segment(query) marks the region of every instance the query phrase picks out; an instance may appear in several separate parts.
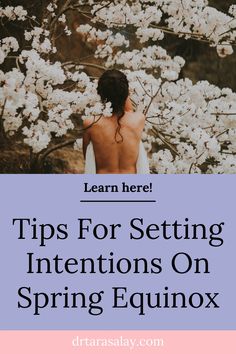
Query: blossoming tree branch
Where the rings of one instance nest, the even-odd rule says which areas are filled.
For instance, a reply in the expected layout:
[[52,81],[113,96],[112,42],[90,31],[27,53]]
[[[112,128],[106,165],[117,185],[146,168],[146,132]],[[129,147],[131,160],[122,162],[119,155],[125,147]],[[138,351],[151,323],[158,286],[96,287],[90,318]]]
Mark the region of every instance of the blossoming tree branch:
[[[57,0],[49,2],[41,17],[30,14],[21,6],[0,6],[1,25],[4,30],[12,22],[17,23],[24,28],[23,37],[21,41],[10,34],[1,38],[0,55],[0,137],[1,147],[12,142],[15,136],[29,148],[30,162],[40,168],[44,160],[51,152],[70,144],[76,149],[81,149],[81,135],[76,139],[68,138],[68,133],[74,130],[81,132],[82,128],[78,129],[79,121],[92,116],[95,124],[101,115],[111,116],[111,106],[108,101],[104,107],[96,91],[97,77],[88,74],[89,67],[98,69],[102,72],[109,68],[117,68],[125,72],[130,82],[130,95],[136,109],[140,109],[146,114],[146,125],[143,139],[150,158],[151,168],[154,173],[236,173],[236,94],[229,88],[220,88],[206,81],[193,82],[187,78],[179,78],[186,61],[180,56],[171,57],[162,44],[166,34],[202,42],[207,46],[214,47],[221,59],[232,54],[236,43],[236,5],[230,6],[228,13],[224,13],[210,6],[206,0],[156,0],[112,1]],[[79,34],[80,41],[91,45],[94,49],[93,60],[80,58],[69,61],[62,61],[57,53],[58,27],[69,38],[75,32]],[[70,26],[69,17],[71,13],[79,14],[83,21],[75,27]]]

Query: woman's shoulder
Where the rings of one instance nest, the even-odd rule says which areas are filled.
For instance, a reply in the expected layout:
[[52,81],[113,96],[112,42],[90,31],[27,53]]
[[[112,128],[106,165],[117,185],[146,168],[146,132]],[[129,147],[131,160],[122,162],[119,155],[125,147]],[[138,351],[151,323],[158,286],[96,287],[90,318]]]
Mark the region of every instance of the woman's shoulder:
[[137,123],[137,124],[141,124],[144,123],[146,118],[143,112],[141,111],[136,111],[134,112],[129,112],[129,116],[130,120]]
[[90,117],[86,117],[83,121],[83,124],[84,128],[87,128],[93,125],[94,121],[94,118]]

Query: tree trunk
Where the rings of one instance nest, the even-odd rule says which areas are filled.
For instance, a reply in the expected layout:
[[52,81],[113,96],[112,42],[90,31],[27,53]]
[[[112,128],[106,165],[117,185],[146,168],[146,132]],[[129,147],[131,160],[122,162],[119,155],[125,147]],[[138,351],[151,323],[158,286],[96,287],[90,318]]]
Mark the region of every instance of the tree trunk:
[[3,119],[3,115],[5,107],[6,101],[5,99],[5,101],[2,108],[0,118],[0,148],[2,148],[6,147],[6,146],[8,142],[4,128]]

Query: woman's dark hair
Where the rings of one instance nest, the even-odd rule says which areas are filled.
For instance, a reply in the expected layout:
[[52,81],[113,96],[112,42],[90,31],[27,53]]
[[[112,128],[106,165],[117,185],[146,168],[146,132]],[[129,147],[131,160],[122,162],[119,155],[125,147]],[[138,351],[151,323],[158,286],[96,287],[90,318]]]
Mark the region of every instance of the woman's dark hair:
[[[118,70],[112,69],[114,70],[108,70],[103,73],[100,78],[98,82],[98,87],[97,89],[98,93],[101,97],[103,103],[110,102],[112,106],[113,114],[117,116],[117,120],[118,126],[115,137],[116,141],[119,142],[123,141],[123,137],[120,133],[121,126],[120,124],[120,120],[125,113],[125,103],[127,98],[129,94],[129,84],[126,75]],[[121,140],[117,140],[117,135],[120,135]]]

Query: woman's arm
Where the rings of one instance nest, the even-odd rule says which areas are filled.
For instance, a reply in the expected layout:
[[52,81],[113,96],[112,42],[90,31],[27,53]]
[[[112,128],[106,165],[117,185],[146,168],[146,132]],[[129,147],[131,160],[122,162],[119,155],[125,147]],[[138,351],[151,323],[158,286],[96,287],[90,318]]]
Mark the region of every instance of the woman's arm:
[[86,157],[86,151],[89,144],[91,140],[90,134],[89,131],[89,127],[91,124],[88,120],[84,120],[83,125],[84,129],[83,136],[83,150],[84,160]]

